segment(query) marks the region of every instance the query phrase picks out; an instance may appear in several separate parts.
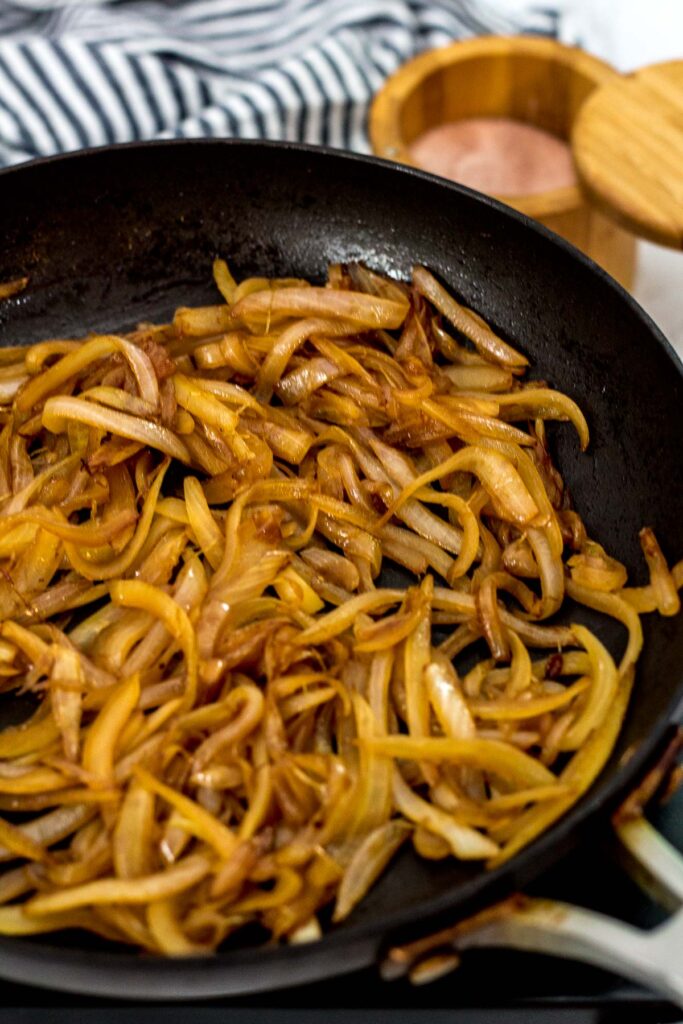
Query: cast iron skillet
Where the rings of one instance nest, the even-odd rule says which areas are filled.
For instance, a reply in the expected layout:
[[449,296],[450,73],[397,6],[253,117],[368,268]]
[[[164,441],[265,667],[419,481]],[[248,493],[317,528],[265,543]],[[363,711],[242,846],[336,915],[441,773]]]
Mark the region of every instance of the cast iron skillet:
[[[167,318],[177,305],[217,300],[210,283],[212,258],[225,255],[237,274],[296,275],[321,279],[328,261],[363,260],[376,269],[407,277],[414,262],[424,263],[530,357],[533,371],[577,400],[587,415],[593,438],[588,454],[580,455],[572,427],[561,425],[551,433],[556,456],[590,533],[625,562],[635,581],[645,582],[637,535],[641,525],[652,525],[669,559],[683,556],[680,443],[683,435],[683,370],[665,339],[629,296],[595,265],[557,237],[495,201],[430,176],[377,160],[291,145],[216,141],[197,141],[116,147],[43,161],[0,173],[0,281],[27,274],[32,278],[27,292],[0,305],[0,344],[7,345],[101,329],[124,329],[139,321]],[[645,619],[645,645],[630,710],[612,759],[591,792],[561,821],[509,863],[493,872],[452,862],[424,863],[406,849],[349,920],[312,945],[276,948],[237,948],[203,960],[165,961],[108,948],[85,936],[0,941],[0,975],[24,982],[112,996],[180,998],[233,994],[277,988],[352,970],[373,962],[386,944],[452,921],[525,885],[584,834],[587,824],[606,816],[642,772],[683,697],[683,617]],[[621,628],[575,608],[564,616],[591,623],[617,655],[624,641]]]

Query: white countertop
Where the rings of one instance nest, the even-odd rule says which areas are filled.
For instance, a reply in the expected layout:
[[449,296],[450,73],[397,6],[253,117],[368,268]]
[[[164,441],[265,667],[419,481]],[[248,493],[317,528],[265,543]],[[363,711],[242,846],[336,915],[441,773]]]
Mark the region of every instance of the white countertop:
[[676,350],[679,356],[683,361],[683,252],[678,252],[640,241],[638,249],[638,264],[633,292],[636,299],[657,324]]

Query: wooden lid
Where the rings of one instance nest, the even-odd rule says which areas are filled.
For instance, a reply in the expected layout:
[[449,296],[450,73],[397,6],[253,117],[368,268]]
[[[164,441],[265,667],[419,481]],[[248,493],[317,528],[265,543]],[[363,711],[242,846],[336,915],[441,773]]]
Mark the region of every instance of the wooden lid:
[[683,60],[649,66],[600,88],[584,103],[572,132],[572,146],[580,182],[594,204],[634,233],[666,246],[683,249]]

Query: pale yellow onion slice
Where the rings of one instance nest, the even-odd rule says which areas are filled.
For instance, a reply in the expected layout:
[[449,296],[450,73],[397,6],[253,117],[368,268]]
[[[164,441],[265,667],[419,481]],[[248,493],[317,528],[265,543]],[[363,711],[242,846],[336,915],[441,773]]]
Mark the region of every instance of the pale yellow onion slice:
[[456,739],[469,739],[476,736],[476,726],[469,707],[463,696],[455,670],[450,662],[444,659],[429,663],[424,672],[424,680],[432,707],[446,736]]
[[495,398],[504,416],[521,420],[536,417],[547,419],[566,419],[572,422],[578,434],[582,452],[587,449],[590,440],[588,424],[578,405],[563,393],[549,389],[530,386],[508,394],[496,394]]
[[[137,767],[134,772],[135,777],[141,786],[165,800],[180,813],[183,828],[201,839],[211,847],[220,858],[229,859],[235,851],[237,839],[232,831],[194,801],[158,780],[149,772],[141,767]],[[173,893],[160,893],[161,897]]]
[[[271,349],[260,368],[257,378],[256,397],[261,402],[267,402],[281,378],[291,357],[311,336],[318,335],[342,336],[353,331],[353,324],[333,319],[313,318],[297,321],[283,331]],[[286,385],[283,393],[281,388],[279,395],[286,398],[287,390]]]
[[118,877],[126,879],[140,877],[150,874],[153,869],[153,840],[155,824],[154,811],[155,797],[152,791],[143,787],[135,778],[129,784],[122,802],[112,839],[112,850],[114,870]]
[[207,954],[210,950],[198,943],[194,943],[188,940],[179,922],[174,900],[170,897],[151,902],[147,908],[146,919],[151,934],[161,952],[168,956],[183,957]]
[[480,355],[486,359],[514,368],[520,368],[528,365],[528,360],[500,338],[496,334],[468,309],[458,303],[424,267],[415,267],[413,271],[413,281],[418,291],[434,305],[458,330],[474,344]]
[[83,753],[83,767],[104,786],[112,784],[115,750],[116,744],[125,725],[137,704],[140,694],[140,685],[138,676],[132,676],[129,680],[119,685],[99,713],[97,718],[88,730]]
[[195,477],[187,476],[184,481],[184,492],[188,521],[200,547],[213,569],[218,568],[222,561],[225,545],[223,535],[212,514],[199,481]]
[[614,618],[621,622],[628,631],[628,643],[619,665],[619,675],[623,677],[635,664],[642,648],[643,640],[642,626],[637,611],[626,601],[617,595],[594,591],[581,586],[572,580],[566,580],[566,588],[568,596],[578,602]]
[[594,542],[588,541],[581,552],[570,557],[567,562],[570,569],[572,579],[580,585],[593,589],[610,592],[618,590],[624,587],[627,581],[627,575],[625,567],[619,562],[608,556],[601,546]]
[[[25,835],[42,846],[47,847],[63,839],[71,834],[94,817],[96,813],[95,807],[83,805],[73,805],[60,807],[28,822],[21,823],[16,827]],[[6,846],[0,846],[0,861],[12,860],[13,852]]]
[[133,537],[120,554],[106,563],[92,562],[81,554],[79,546],[66,542],[65,550],[73,568],[83,577],[90,580],[108,580],[118,576],[123,576],[129,569],[139,554],[149,534],[165,474],[169,465],[169,460],[165,460],[159,468],[154,481],[147,494],[139,520]]
[[410,736],[394,736],[366,741],[371,748],[386,756],[402,759],[443,761],[471,765],[492,772],[517,785],[553,785],[557,778],[538,761],[514,747],[502,741],[476,738],[468,739],[458,739],[435,737],[414,738]]
[[63,912],[76,908],[102,904],[143,904],[182,892],[201,881],[211,871],[211,860],[203,854],[194,854],[159,872],[133,879],[104,878],[60,891],[39,895],[22,905],[23,913],[30,918]]
[[439,466],[416,477],[399,495],[390,510],[392,515],[414,493],[422,487],[453,472],[460,471],[470,472],[476,475],[487,490],[512,521],[527,525],[538,515],[539,510],[514,466],[509,460],[495,452],[478,446],[467,446]]
[[399,819],[394,819],[379,826],[368,835],[358,848],[347,866],[338,890],[333,916],[335,922],[345,919],[356,905],[361,901],[411,832],[411,828],[408,823]]
[[341,607],[320,618],[316,623],[305,630],[297,636],[297,643],[301,645],[319,643],[335,636],[347,629],[353,622],[359,613],[378,610],[391,604],[398,603],[404,599],[404,591],[393,589],[383,589],[371,593],[359,595]]
[[609,713],[617,692],[619,677],[614,661],[607,650],[589,630],[582,626],[574,624],[571,628],[577,640],[587,651],[591,665],[591,683],[584,706],[578,714],[573,724],[565,734],[560,745],[562,750],[575,749],[581,746],[591,732],[597,728]]
[[188,708],[193,706],[196,697],[198,668],[197,640],[194,629],[185,611],[168,595],[151,585],[139,580],[120,580],[111,585],[111,597],[115,604],[130,608],[137,608],[148,612],[161,620],[171,634],[177,638],[185,654],[187,678],[184,700]]
[[393,329],[401,326],[408,310],[408,303],[369,295],[358,292],[332,290],[314,287],[289,288],[256,292],[238,301],[233,308],[234,317],[252,326],[263,328],[289,317],[338,317],[344,320],[351,320],[360,327]]
[[213,263],[212,267],[214,280],[225,301],[230,305],[234,302],[235,296],[237,289],[237,284],[225,260],[216,258]]
[[499,848],[492,840],[468,825],[458,822],[456,818],[418,796],[405,782],[396,767],[393,777],[393,791],[395,803],[402,814],[411,821],[422,826],[441,838],[447,843],[453,855],[460,860],[476,860],[494,856]]
[[[633,670],[631,667],[622,678],[610,713],[588,739],[583,747],[575,753],[569,763],[560,774],[558,783],[558,799],[544,801],[526,811],[516,823],[515,832],[504,844],[499,854],[489,862],[489,867],[494,868],[507,861],[563,815],[589,787],[605,765],[621,728],[628,703],[633,681]],[[569,787],[568,794],[565,787]]]
[[106,409],[80,398],[60,397],[47,398],[42,415],[44,427],[54,433],[61,433],[67,421],[73,420],[152,447],[188,465],[192,460],[188,449],[178,437],[167,428],[154,422],[140,419],[112,409]]
[[535,697],[531,696],[527,699],[513,699],[501,698],[493,701],[473,699],[469,705],[470,711],[478,718],[486,720],[521,720],[535,717],[557,709],[572,701],[591,687],[591,681],[589,677],[584,677],[561,692]]
[[30,381],[16,398],[15,405],[19,411],[25,413],[32,410],[51,393],[56,390],[65,382],[91,364],[115,352],[119,352],[128,362],[135,377],[140,396],[156,411],[159,404],[158,381],[149,357],[140,349],[124,338],[114,335],[101,335],[83,343],[77,348],[67,353],[56,363]]
[[656,598],[658,609],[663,616],[675,616],[680,610],[680,600],[674,580],[653,531],[647,527],[640,531],[641,546],[650,571],[651,585]]

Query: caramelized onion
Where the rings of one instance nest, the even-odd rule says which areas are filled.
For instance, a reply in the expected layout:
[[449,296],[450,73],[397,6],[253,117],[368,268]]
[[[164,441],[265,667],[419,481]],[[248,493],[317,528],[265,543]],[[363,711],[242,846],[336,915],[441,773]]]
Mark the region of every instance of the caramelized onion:
[[[0,732],[0,860],[20,863],[0,877],[0,934],[29,935],[75,927],[167,957],[209,954],[237,929],[256,923],[277,941],[314,941],[322,934],[318,911],[331,904],[335,922],[351,914],[409,836],[416,856],[502,863],[565,812],[598,774],[617,738],[642,640],[639,612],[678,613],[683,561],[670,568],[651,529],[640,534],[651,582],[629,589],[625,567],[589,536],[545,447],[545,420],[570,420],[582,449],[589,444],[587,421],[571,398],[544,384],[520,380],[528,359],[418,266],[409,286],[358,265],[332,265],[324,288],[294,278],[236,280],[223,259],[212,270],[222,304],[177,310],[171,325],[142,325],[131,334],[59,339],[0,351],[0,689],[31,692],[39,707],[25,723]],[[619,666],[593,631],[553,621],[567,597],[625,625],[629,638]]]

